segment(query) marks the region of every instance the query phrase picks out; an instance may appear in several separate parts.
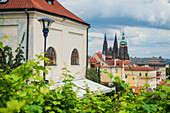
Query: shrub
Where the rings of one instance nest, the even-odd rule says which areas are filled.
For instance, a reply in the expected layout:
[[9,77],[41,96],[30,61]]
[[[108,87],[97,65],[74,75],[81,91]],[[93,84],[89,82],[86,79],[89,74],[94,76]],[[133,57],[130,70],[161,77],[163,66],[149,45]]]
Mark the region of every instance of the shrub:
[[[57,87],[53,89],[50,89],[50,85],[55,85],[51,79],[50,84],[45,84],[42,76],[41,75],[43,70],[47,75],[48,71],[44,67],[39,64],[43,60],[47,61],[48,59],[43,57],[42,55],[38,55],[36,60],[29,60],[25,63],[20,65],[20,66],[13,69],[7,74],[4,70],[1,70],[0,77],[0,113],[17,113],[15,112],[23,113],[40,113],[44,112],[55,113],[115,113],[113,112],[120,113],[141,113],[152,112],[165,113],[170,111],[170,87],[162,85],[159,85],[155,91],[151,93],[147,93],[144,87],[141,88],[142,93],[137,94],[139,95],[134,95],[132,90],[128,84],[123,81],[122,82],[118,76],[114,78],[115,82],[120,83],[123,89],[118,92],[122,95],[116,94],[111,96],[107,96],[104,94],[97,94],[94,92],[90,92],[88,87],[85,88],[86,93],[83,99],[78,98],[75,91],[72,88],[77,86],[71,82],[74,78],[74,77],[66,73],[70,71],[63,67],[63,76],[66,78],[62,81],[64,86]],[[32,79],[28,85],[27,80],[31,78]],[[114,76],[108,75],[112,77]]]

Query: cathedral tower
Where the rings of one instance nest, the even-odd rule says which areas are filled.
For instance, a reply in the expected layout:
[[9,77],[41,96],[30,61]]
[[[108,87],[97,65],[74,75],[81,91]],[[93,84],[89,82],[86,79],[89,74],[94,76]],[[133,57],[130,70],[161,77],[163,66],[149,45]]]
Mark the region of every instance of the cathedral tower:
[[124,33],[123,31],[122,41],[121,39],[119,50],[119,59],[124,60],[129,60],[129,56],[128,52],[127,43],[125,39]]
[[106,37],[106,33],[105,36],[103,46],[102,54],[106,55],[107,57],[108,53],[108,46]]
[[117,35],[115,33],[115,38],[113,47],[112,58],[114,59],[118,59],[118,46],[117,39]]

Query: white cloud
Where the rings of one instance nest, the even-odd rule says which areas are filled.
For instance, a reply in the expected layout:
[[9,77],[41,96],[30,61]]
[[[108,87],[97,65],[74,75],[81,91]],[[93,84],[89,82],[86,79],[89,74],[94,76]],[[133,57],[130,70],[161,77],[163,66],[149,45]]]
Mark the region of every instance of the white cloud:
[[[169,30],[157,29],[163,26],[167,29],[170,29],[170,12],[169,14],[170,8],[170,0],[58,0],[60,3],[72,12],[77,15],[83,19],[90,21],[95,22],[95,26],[99,24],[103,26],[98,26],[94,29],[93,26],[89,30],[89,54],[93,55],[94,52],[102,51],[102,48],[105,32],[107,36],[109,46],[113,46],[114,35],[117,34],[118,38],[118,42],[120,42],[123,29],[125,32],[125,36],[128,43],[128,47],[130,56],[144,57],[161,56],[170,58],[170,34]],[[129,21],[129,20],[134,20],[138,22],[146,28],[137,26],[139,25],[128,26],[127,22],[118,19],[123,17],[123,20],[127,20],[129,23],[133,23],[135,21]],[[101,23],[101,20],[105,20],[109,19],[109,25],[105,23]],[[153,25],[152,28],[147,28],[147,26],[152,27],[147,24]],[[117,19],[114,23],[110,20]],[[94,24],[93,22],[89,24]],[[153,26],[157,27],[155,29]]]
[[90,32],[92,33],[87,34],[91,37],[98,37],[99,38],[104,37],[104,34],[102,33]]
[[149,22],[154,25],[170,25],[170,19],[169,21],[170,15],[169,10],[170,12],[170,7],[169,0],[59,0],[61,4],[62,4],[75,13],[81,17],[88,20],[90,19],[107,18],[118,18],[123,17],[127,18],[132,18],[139,21],[144,21]]

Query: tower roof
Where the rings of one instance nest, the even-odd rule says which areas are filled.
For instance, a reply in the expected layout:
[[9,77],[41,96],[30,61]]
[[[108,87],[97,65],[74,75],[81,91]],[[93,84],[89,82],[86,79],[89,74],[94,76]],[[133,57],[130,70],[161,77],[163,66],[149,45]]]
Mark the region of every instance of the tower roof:
[[107,41],[106,36],[106,32],[105,34],[104,41]]
[[127,43],[125,39],[124,32],[124,30],[123,32],[122,39],[120,43],[122,45],[128,44]]
[[26,8],[29,11],[37,11],[41,12],[46,13],[57,16],[69,19],[83,24],[90,25],[88,24],[83,20],[78,17],[65,8],[56,0],[52,0],[53,3],[51,4],[47,2],[49,1],[45,0],[5,0],[8,1],[0,5],[0,12],[7,11],[25,11]]

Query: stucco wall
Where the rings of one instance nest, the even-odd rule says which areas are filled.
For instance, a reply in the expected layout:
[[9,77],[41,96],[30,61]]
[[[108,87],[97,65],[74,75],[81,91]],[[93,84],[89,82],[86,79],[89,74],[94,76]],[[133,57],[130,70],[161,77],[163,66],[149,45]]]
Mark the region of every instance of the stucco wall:
[[[43,55],[44,49],[44,39],[41,26],[39,22],[38,23],[38,19],[45,17],[47,17],[51,18],[56,21],[52,24],[47,39],[47,49],[48,47],[52,47],[55,49],[57,60],[56,59],[57,65],[55,66],[48,66],[52,69],[51,70],[47,76],[48,79],[51,79],[55,81],[61,80],[62,68],[66,66],[72,72],[70,73],[76,77],[74,78],[81,78],[85,77],[86,69],[86,58],[87,46],[86,48],[87,42],[87,30],[88,26],[84,25],[58,17],[50,16],[49,15],[37,12],[28,12],[30,16],[29,33],[29,59],[31,59],[36,58],[34,54]],[[9,35],[10,39],[6,40],[3,39],[4,44],[10,45],[13,49],[15,49],[21,40],[23,33],[27,31],[27,18],[25,12],[11,12],[6,13],[0,13],[1,15],[6,16],[6,19],[4,19],[2,25],[0,25],[0,36],[2,36],[5,34]],[[78,49],[79,55],[79,65],[71,65],[71,54],[74,48]],[[25,35],[24,46],[26,46],[26,36]],[[26,53],[26,47],[24,49],[24,53]],[[40,63],[43,65],[43,62]],[[75,74],[78,73],[79,71],[79,74]]]
[[[151,88],[155,88],[156,86],[156,71],[142,71],[134,70],[136,71],[132,70],[134,71],[130,70],[125,70],[125,74],[127,75],[127,82],[131,83],[130,84],[130,86],[144,86],[146,82],[147,83],[149,84]],[[131,75],[136,76],[136,83],[132,81],[131,82],[132,78],[131,80]],[[146,77],[145,74],[147,73],[147,78],[143,78],[141,77]],[[141,76],[138,74],[141,73]]]

